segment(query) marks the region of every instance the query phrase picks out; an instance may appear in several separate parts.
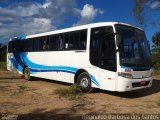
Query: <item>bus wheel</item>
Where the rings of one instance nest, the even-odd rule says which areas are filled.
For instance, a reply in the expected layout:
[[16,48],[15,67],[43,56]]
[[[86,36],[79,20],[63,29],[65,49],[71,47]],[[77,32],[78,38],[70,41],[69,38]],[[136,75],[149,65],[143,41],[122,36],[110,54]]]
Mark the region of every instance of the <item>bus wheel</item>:
[[25,67],[24,70],[24,76],[26,80],[31,80],[30,73],[30,71],[28,67]]
[[89,93],[93,91],[93,88],[91,86],[91,80],[87,72],[84,72],[80,74],[77,80],[78,81],[78,85],[81,87],[82,91]]

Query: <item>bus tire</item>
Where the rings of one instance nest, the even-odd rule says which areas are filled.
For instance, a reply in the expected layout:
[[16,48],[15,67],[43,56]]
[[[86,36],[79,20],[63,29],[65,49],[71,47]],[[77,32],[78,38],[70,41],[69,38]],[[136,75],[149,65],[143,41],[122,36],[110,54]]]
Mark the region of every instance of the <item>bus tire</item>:
[[91,80],[88,73],[86,72],[81,73],[78,77],[77,82],[80,87],[81,87],[82,91],[86,92],[87,93],[91,93],[92,92],[94,88],[91,87]]
[[24,78],[29,81],[30,79],[31,81],[30,71],[28,67],[25,67],[24,70]]

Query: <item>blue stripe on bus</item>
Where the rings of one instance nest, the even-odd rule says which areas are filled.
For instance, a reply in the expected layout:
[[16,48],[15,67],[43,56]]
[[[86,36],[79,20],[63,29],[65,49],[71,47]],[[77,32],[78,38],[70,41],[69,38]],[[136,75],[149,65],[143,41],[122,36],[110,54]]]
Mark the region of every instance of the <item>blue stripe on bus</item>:
[[18,71],[22,72],[23,70],[23,69],[18,63],[16,60],[17,59],[11,58],[10,60],[13,65]]
[[30,69],[30,71],[34,72],[32,73],[41,72],[65,72],[75,74],[75,72],[67,70],[55,69],[49,69],[51,70],[47,69],[46,70],[40,69],[41,70],[35,69]]
[[90,74],[89,76],[90,76],[92,82],[98,86],[100,86],[96,79]]
[[[34,63],[29,60],[26,54],[27,53],[21,52],[23,53],[20,53],[16,52],[18,53],[13,53],[14,57],[14,60],[13,58],[11,59],[10,59],[15,68],[19,71],[23,73],[23,69],[26,64],[28,66],[30,70],[30,74],[34,74],[38,72],[63,72],[73,74],[75,74],[78,69],[78,68],[67,66],[46,66]],[[89,75],[91,79],[91,80],[95,85],[100,86],[96,79],[90,74]]]

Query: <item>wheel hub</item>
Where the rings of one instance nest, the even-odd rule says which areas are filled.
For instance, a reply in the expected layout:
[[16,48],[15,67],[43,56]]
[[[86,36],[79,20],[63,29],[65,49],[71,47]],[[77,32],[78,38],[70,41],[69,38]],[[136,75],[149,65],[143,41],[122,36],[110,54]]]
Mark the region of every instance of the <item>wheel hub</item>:
[[82,88],[87,88],[89,83],[87,78],[83,78],[81,81],[81,84]]

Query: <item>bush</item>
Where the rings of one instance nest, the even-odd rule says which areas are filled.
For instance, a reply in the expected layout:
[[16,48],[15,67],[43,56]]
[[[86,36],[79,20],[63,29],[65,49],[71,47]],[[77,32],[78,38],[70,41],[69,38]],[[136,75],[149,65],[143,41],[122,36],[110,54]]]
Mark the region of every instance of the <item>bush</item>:
[[154,70],[153,73],[153,75],[160,75],[160,70]]
[[82,94],[82,91],[80,86],[73,84],[75,85],[72,85],[68,88],[64,88],[58,89],[53,91],[53,93],[59,95],[61,97],[65,97],[71,99],[69,100],[74,100],[80,98]]
[[155,70],[159,70],[160,72],[160,63],[158,62],[156,63],[155,63],[153,67]]
[[20,85],[19,88],[20,91],[23,91],[27,89],[29,87],[25,85]]
[[6,70],[7,69],[6,66],[6,62],[2,61],[0,61],[0,70]]

